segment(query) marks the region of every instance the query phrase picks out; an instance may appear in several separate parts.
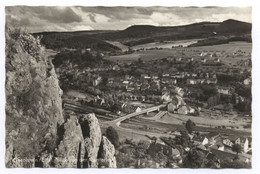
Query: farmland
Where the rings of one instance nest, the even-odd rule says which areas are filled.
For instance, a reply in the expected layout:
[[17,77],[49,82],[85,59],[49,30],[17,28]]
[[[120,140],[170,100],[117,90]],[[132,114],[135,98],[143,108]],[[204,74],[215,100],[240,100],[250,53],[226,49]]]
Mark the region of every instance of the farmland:
[[[199,57],[199,54],[204,51],[209,52],[223,52],[227,55],[233,56],[232,55],[239,50],[246,53],[247,54],[251,53],[252,45],[252,43],[242,42],[230,42],[232,43],[210,46],[193,47],[181,48],[166,48],[158,50],[153,50],[137,51],[131,54],[122,55],[116,56],[111,56],[106,58],[106,59],[114,61],[123,63],[136,61],[140,58],[144,61],[149,61],[153,60],[160,59],[170,56],[182,56],[182,52],[185,52],[186,56],[194,56],[194,58]],[[140,48],[144,48],[152,45],[151,43],[140,46],[139,47]],[[241,60],[238,58],[236,58],[236,60]],[[133,47],[138,48],[138,46]],[[224,57],[220,57],[221,59]]]

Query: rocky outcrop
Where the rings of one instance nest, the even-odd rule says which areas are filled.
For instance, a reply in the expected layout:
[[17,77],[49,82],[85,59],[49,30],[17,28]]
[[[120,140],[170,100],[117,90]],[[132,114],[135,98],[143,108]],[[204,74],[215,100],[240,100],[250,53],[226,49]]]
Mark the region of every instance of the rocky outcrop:
[[79,115],[73,114],[65,118],[63,115],[61,98],[62,92],[59,86],[57,77],[55,73],[54,68],[50,60],[44,56],[44,50],[41,46],[39,41],[29,34],[21,31],[7,31],[6,38],[6,160],[6,167],[60,167],[58,168],[68,167],[75,168],[98,167],[98,153],[102,151],[102,158],[106,160],[111,161],[107,167],[115,167],[114,151],[112,145],[109,141],[102,138],[101,131],[98,121],[94,114],[83,114]]
[[97,160],[99,148],[101,141],[101,131],[98,120],[95,116],[94,114],[88,114],[86,115],[81,115],[80,119],[80,123],[84,140],[85,146],[86,152],[87,150],[86,158],[88,162],[85,165],[84,163],[84,167],[97,167]]
[[67,167],[76,168],[76,167],[81,168],[81,164],[84,158],[85,150],[84,145],[84,141],[80,125],[78,122],[77,118],[73,117],[67,120],[67,122],[59,129],[64,129],[60,132],[64,131],[64,133],[59,143],[58,141],[58,146],[56,150],[55,149],[54,163],[54,167],[61,167],[63,168]]
[[[36,38],[27,33],[19,31],[7,31],[6,38],[6,108],[6,144],[12,144],[17,159],[21,159],[21,161],[27,161],[34,158],[38,154],[45,149],[52,150],[50,146],[45,145],[55,141],[57,126],[63,123],[64,121],[62,113],[62,102],[61,98],[62,92],[58,84],[58,80],[53,67],[50,61],[42,55],[43,49]],[[9,156],[6,160],[6,166],[11,167],[16,166],[15,164],[9,165]],[[10,151],[7,151],[6,154],[14,154]],[[48,139],[43,138],[48,134]]]
[[99,167],[107,167],[116,168],[117,166],[116,167],[115,150],[114,145],[104,136],[103,135],[100,147],[98,159],[99,159]]

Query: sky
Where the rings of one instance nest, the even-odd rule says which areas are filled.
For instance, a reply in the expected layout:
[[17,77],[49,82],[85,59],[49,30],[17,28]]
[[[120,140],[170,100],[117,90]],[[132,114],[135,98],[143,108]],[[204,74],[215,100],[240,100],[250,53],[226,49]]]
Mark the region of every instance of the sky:
[[75,6],[10,6],[5,8],[6,18],[6,25],[9,26],[22,27],[32,32],[51,31],[69,31],[92,30],[122,30],[133,25],[144,25],[167,26],[172,26],[183,25],[205,21],[216,22],[221,22],[228,19],[233,19],[252,23],[251,15],[252,7],[165,7],[161,6],[157,7],[103,7],[99,6],[95,7]]

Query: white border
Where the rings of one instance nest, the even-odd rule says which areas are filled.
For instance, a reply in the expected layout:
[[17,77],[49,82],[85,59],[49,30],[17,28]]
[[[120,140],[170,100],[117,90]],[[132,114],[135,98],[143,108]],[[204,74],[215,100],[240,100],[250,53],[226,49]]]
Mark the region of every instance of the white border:
[[[238,174],[255,173],[260,173],[260,167],[256,164],[260,162],[260,157],[259,149],[260,145],[259,141],[260,137],[257,133],[259,131],[260,117],[260,79],[257,74],[260,74],[260,56],[259,51],[260,47],[260,33],[259,35],[260,28],[258,16],[260,16],[260,11],[257,0],[191,0],[131,0],[129,1],[123,0],[65,0],[44,0],[36,1],[38,0],[0,0],[0,21],[1,25],[0,32],[0,56],[1,54],[0,69],[1,72],[0,77],[0,103],[0,113],[1,117],[0,122],[0,173],[18,173],[23,174],[32,173],[45,174],[46,172],[51,173],[99,173],[111,173],[115,174],[124,172],[125,173],[146,173],[144,174],[162,173],[166,174],[171,173],[196,173],[200,174],[207,173],[234,173]],[[30,169],[6,169],[4,164],[5,154],[5,81],[5,76],[4,43],[5,45],[4,34],[5,17],[4,6],[11,6],[14,5],[23,5],[38,6],[42,5],[49,6],[70,6],[74,5],[91,6],[252,6],[253,8],[252,20],[253,26],[252,36],[253,40],[253,49],[252,56],[253,68],[252,72],[253,84],[252,90],[253,94],[253,146],[253,161],[252,165],[253,169],[234,169],[236,170],[228,169],[215,170],[209,169],[36,169],[38,168]]]

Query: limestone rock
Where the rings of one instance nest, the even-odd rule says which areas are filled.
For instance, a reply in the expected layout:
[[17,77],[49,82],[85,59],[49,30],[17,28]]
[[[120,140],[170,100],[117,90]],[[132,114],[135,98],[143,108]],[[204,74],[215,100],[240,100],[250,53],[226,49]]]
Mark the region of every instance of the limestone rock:
[[106,162],[107,164],[108,165],[104,167],[114,168],[118,167],[116,165],[116,160],[114,154],[115,156],[115,149],[113,144],[104,136],[103,135],[102,139],[99,152],[99,156],[98,156],[100,160],[100,162],[99,160],[99,166],[102,167],[102,165],[100,165],[101,164]]
[[68,119],[66,123],[59,128],[63,130],[60,131],[65,133],[62,136],[61,140],[55,152],[54,163],[54,167],[63,168],[67,167],[72,168],[80,168],[82,167],[82,163],[84,159],[85,152],[84,141],[82,134],[81,128],[79,124],[77,119],[72,117],[73,118]]
[[95,114],[82,114],[80,118],[80,123],[85,144],[85,149],[87,153],[85,158],[88,162],[83,166],[88,168],[93,167],[97,167],[97,160],[98,152],[101,141],[101,131],[98,120],[95,116]]
[[[6,91],[6,142],[12,141],[13,148],[16,152],[16,158],[21,159],[33,159],[47,147],[41,142],[45,142],[43,138],[46,133],[50,133],[52,138],[47,141],[54,142],[55,140],[57,125],[61,125],[64,121],[62,110],[61,90],[58,84],[58,80],[51,62],[44,54],[40,54],[37,49],[38,47],[42,52],[42,49],[38,42],[33,38],[33,36],[27,33],[21,32],[19,37],[14,38],[11,32],[6,32],[6,83],[5,87]],[[30,43],[31,48],[36,48],[29,51],[27,47],[25,48],[24,43]],[[6,159],[6,165],[11,160],[8,156]]]

